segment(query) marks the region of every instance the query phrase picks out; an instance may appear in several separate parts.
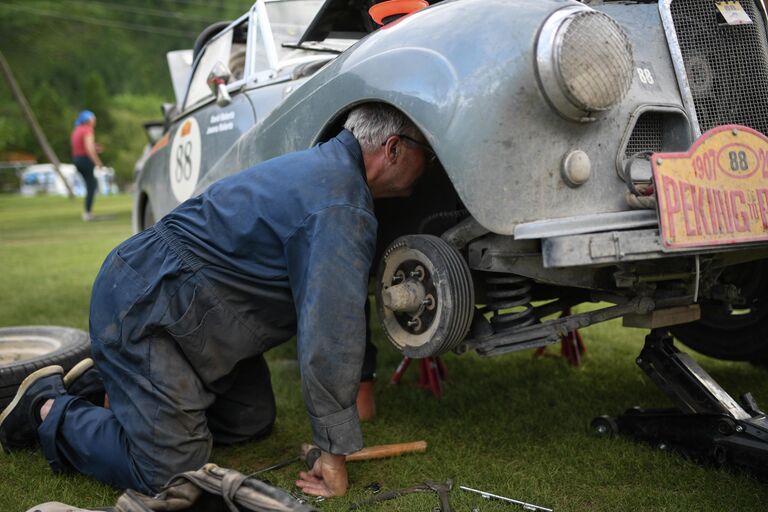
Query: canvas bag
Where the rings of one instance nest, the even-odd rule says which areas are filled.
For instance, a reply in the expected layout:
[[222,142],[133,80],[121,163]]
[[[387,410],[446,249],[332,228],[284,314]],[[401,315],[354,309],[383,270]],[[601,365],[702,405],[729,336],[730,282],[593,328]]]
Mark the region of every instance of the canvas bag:
[[98,511],[121,512],[309,512],[318,512],[315,508],[298,502],[286,491],[263,482],[254,477],[245,475],[235,470],[224,468],[210,463],[197,470],[175,475],[158,494],[151,497],[129,489],[119,497],[114,507],[91,509],[83,509],[56,502],[48,502],[29,509],[27,512],[91,512]]

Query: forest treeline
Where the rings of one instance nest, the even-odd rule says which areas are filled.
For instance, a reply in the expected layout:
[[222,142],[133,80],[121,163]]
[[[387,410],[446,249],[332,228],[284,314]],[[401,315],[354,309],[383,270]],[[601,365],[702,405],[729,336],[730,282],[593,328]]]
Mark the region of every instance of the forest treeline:
[[[94,111],[98,117],[97,140],[104,148],[102,160],[116,170],[118,182],[125,186],[132,178],[133,166],[146,142],[142,125],[144,121],[161,118],[160,104],[174,100],[165,55],[172,50],[191,48],[198,33],[211,23],[232,19],[246,12],[253,2],[238,0],[4,0],[0,5],[0,47],[52,145],[62,161],[69,161],[69,135],[77,112],[86,109]],[[0,79],[0,155],[21,151],[34,154],[39,162],[47,161],[22,116],[5,82]]]

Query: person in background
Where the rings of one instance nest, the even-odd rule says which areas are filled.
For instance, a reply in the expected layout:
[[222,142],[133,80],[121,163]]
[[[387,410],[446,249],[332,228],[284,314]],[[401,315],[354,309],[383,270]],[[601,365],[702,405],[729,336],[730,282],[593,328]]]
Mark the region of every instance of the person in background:
[[93,220],[92,207],[97,184],[94,174],[94,169],[103,165],[98,153],[99,147],[95,142],[94,128],[96,124],[96,117],[93,112],[85,110],[80,112],[75,122],[75,127],[71,135],[71,149],[73,162],[77,169],[84,179],[86,188],[86,194],[82,218],[85,222]]

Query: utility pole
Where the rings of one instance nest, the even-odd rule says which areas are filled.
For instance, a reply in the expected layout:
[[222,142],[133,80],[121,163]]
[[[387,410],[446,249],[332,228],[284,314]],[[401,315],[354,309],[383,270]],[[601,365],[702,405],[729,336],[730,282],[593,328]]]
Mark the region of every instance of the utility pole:
[[60,162],[43,131],[36,119],[21,89],[16,81],[10,68],[1,50],[0,52],[0,70],[3,74],[23,114],[34,133],[42,150],[48,159],[53,165],[56,172],[62,180],[67,190],[68,198],[74,198],[75,197],[70,185],[61,172],[60,167]]

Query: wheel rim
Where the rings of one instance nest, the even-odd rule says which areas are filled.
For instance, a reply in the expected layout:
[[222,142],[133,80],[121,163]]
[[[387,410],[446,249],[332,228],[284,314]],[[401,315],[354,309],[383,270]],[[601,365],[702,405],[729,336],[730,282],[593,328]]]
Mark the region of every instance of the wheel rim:
[[61,341],[53,337],[37,335],[10,335],[0,337],[0,365],[6,365],[33,359],[46,355],[60,349],[62,345]]
[[765,269],[765,263],[761,261],[738,265],[729,270],[725,276],[724,282],[735,286],[743,290],[747,299],[745,304],[735,305],[720,303],[702,304],[703,312],[701,322],[705,326],[720,330],[737,330],[751,327],[760,323],[768,316],[766,285],[768,281]]
[[768,316],[768,311],[765,307],[764,301],[757,299],[746,307],[736,307],[726,304],[716,304],[702,305],[703,312],[701,321],[704,326],[721,330],[738,330],[756,325]]

